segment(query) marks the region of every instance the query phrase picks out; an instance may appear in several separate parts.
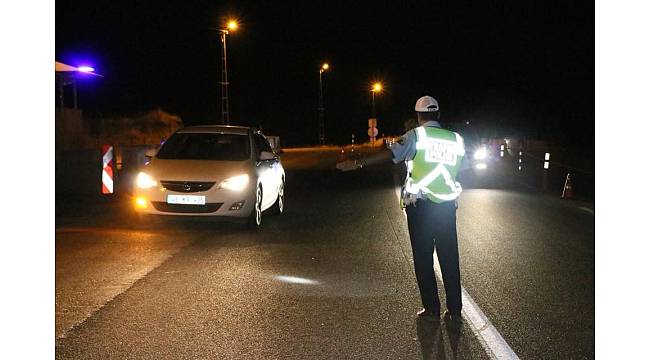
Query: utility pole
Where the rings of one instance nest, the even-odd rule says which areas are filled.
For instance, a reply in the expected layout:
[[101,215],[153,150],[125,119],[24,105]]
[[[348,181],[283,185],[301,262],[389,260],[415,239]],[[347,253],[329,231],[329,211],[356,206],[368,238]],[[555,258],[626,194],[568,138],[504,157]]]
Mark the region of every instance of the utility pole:
[[225,125],[230,125],[229,116],[229,104],[228,87],[229,83],[228,78],[227,55],[227,35],[229,35],[231,31],[236,31],[239,25],[236,20],[229,20],[226,24],[226,29],[219,29],[220,34],[220,38],[223,46],[223,60],[222,75],[221,88],[222,96],[221,100],[222,110],[221,123]]
[[319,125],[319,141],[320,145],[325,145],[325,135],[324,114],[325,110],[324,106],[323,93],[323,87],[322,76],[323,72],[329,69],[329,63],[324,63],[319,70],[319,103],[318,107]]
[[221,89],[222,95],[221,102],[222,110],[221,123],[229,126],[229,110],[228,87],[227,58],[227,49],[226,40],[228,32],[227,30],[221,30],[220,33],[223,46],[223,61],[222,74]]

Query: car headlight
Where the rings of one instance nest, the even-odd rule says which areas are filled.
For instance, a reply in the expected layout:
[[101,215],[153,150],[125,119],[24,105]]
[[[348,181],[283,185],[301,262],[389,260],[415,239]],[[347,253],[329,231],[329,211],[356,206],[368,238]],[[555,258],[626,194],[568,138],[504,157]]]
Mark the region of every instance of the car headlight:
[[220,187],[226,189],[236,191],[240,191],[245,189],[249,182],[249,176],[246,174],[231,177],[221,182]]
[[486,158],[487,156],[487,152],[486,148],[482,147],[482,148],[477,149],[474,154],[474,159],[477,160],[481,160]]
[[142,189],[146,189],[157,186],[157,182],[150,176],[147,174],[143,172],[139,172],[136,178],[136,185],[137,187]]

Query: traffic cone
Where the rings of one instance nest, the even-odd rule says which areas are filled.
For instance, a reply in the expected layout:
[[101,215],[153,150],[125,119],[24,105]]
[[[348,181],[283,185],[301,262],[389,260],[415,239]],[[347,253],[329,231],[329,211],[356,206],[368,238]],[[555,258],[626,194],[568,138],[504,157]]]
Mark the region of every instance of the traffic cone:
[[563,191],[561,198],[564,199],[568,199],[573,198],[573,188],[570,173],[567,173],[567,175]]

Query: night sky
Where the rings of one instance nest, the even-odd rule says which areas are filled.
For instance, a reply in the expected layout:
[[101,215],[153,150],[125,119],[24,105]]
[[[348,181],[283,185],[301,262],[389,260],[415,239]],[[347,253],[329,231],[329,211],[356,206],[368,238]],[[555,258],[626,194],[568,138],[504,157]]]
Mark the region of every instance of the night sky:
[[73,65],[89,61],[104,78],[83,80],[80,86],[80,105],[89,116],[138,113],[159,107],[182,118],[186,125],[220,122],[220,87],[221,45],[216,30],[228,15],[240,19],[240,29],[229,37],[228,57],[231,124],[262,126],[265,133],[282,136],[284,144],[317,143],[318,68],[326,60],[332,67],[324,77],[327,137],[329,142],[348,142],[351,133],[365,134],[371,107],[370,83],[375,79],[384,81],[386,91],[376,98],[380,133],[401,134],[404,120],[414,116],[413,107],[418,97],[429,94],[440,100],[442,119],[447,122],[470,121],[473,126],[495,134],[517,134],[593,149],[594,107],[594,2],[464,1],[391,2],[227,1],[60,1],[56,2],[56,59]]

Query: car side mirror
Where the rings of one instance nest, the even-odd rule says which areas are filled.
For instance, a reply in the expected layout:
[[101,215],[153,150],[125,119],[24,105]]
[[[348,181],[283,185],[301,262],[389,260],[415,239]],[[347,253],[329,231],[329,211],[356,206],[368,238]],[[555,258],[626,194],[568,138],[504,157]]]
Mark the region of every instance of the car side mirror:
[[262,161],[272,160],[276,159],[276,155],[271,152],[263,151],[260,153],[259,160]]
[[147,149],[145,152],[144,156],[146,160],[147,164],[156,154],[156,149]]

